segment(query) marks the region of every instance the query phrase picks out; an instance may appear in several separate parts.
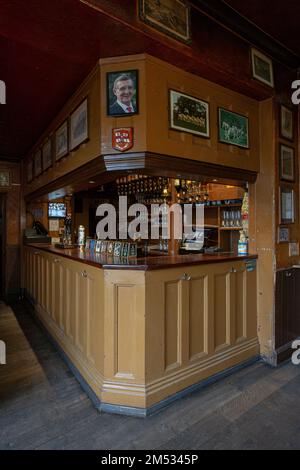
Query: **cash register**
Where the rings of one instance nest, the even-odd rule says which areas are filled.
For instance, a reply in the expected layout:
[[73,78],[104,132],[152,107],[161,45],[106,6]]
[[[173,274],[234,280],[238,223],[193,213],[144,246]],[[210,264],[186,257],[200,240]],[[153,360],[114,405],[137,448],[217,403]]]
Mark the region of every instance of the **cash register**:
[[40,243],[51,244],[51,237],[48,236],[48,232],[42,224],[38,221],[34,221],[32,227],[33,228],[29,228],[25,229],[24,234],[24,243],[27,244],[36,243]]
[[208,253],[206,254],[222,252],[222,249],[217,245],[217,241],[212,235],[213,228],[206,228],[199,230],[195,231],[193,238],[190,236],[184,237],[183,242],[180,248],[180,254],[195,253]]

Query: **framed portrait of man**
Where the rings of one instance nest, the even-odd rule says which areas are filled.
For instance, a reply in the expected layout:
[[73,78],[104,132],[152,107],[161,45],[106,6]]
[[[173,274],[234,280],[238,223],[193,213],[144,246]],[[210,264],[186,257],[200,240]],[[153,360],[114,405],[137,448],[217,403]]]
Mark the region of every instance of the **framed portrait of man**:
[[130,71],[111,72],[107,73],[107,116],[125,116],[138,114],[138,70],[128,70]]

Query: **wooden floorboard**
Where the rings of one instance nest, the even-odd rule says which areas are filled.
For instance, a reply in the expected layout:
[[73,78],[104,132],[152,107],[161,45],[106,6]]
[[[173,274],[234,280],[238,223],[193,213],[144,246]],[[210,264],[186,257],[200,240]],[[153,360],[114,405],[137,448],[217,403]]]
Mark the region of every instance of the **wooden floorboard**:
[[26,304],[19,303],[13,306],[13,310],[0,302],[0,338],[7,343],[7,365],[0,367],[0,449],[184,449],[300,449],[300,403],[298,399],[300,386],[300,367],[286,363],[275,369],[261,363],[257,363],[178,401],[156,414],[144,419],[98,413],[43,331],[34,320]]

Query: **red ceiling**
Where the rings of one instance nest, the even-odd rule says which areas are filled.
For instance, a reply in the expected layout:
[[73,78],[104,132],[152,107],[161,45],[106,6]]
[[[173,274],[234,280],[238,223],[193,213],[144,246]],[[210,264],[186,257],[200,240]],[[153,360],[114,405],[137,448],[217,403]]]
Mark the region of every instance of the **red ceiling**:
[[94,66],[99,58],[146,52],[155,55],[180,67],[258,99],[266,97],[271,91],[251,80],[248,45],[244,43],[199,12],[193,11],[192,22],[193,47],[188,47],[170,39],[139,22],[133,0],[93,0],[106,9],[106,13],[94,9],[78,0],[0,0],[0,79],[6,81],[7,91],[7,105],[0,105],[0,158],[20,158],[27,153],[67,100]]

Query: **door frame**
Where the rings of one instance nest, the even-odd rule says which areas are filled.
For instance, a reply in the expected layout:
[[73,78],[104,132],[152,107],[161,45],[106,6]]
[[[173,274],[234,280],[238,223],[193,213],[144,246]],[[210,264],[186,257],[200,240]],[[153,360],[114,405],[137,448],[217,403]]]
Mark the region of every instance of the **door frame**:
[[0,265],[1,273],[0,298],[1,300],[5,299],[6,291],[6,237],[7,233],[6,226],[7,228],[6,211],[7,193],[5,192],[0,192],[0,205],[2,213],[2,246],[0,246],[1,252],[1,267]]

